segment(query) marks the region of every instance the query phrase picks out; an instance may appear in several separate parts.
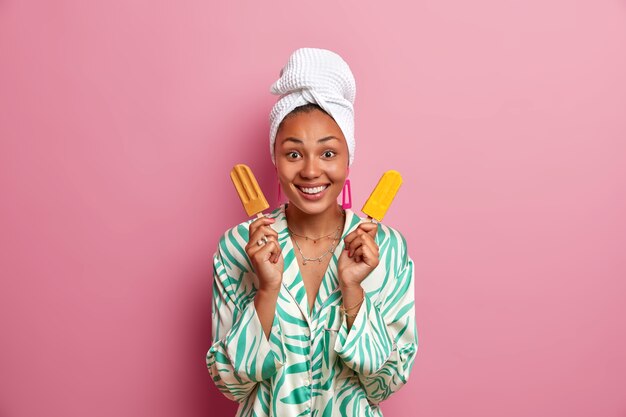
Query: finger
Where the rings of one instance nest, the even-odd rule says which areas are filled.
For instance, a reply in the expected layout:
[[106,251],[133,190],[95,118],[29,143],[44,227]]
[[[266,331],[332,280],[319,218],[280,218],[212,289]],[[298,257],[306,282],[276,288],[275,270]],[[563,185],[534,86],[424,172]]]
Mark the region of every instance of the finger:
[[279,253],[280,253],[280,248],[278,244],[275,240],[270,240],[267,244],[263,246],[259,254],[259,255],[263,261],[271,261],[274,256]]
[[368,235],[375,239],[378,232],[378,228],[379,228],[378,224],[368,223],[368,227],[366,229]]
[[344,244],[347,246],[349,246],[353,240],[357,238],[358,236],[358,229],[357,229],[346,235],[346,236],[344,239]]
[[281,259],[282,255],[282,249],[281,251],[279,246],[279,250],[273,255],[273,262],[276,263]]
[[271,236],[278,240],[278,234],[272,227],[268,226],[265,226],[261,229],[263,230],[265,235],[267,236]]
[[372,248],[368,245],[364,245],[362,248],[363,252],[362,256],[364,261],[367,265],[372,267],[378,265],[379,261],[379,256],[378,251]]
[[372,234],[372,232],[376,232],[378,228],[378,224],[369,222],[359,223],[358,229],[360,229],[366,232],[367,233]]
[[[348,253],[349,257],[352,257],[355,253],[358,248],[363,245],[363,236],[359,235],[350,244],[348,248]],[[363,233],[365,232],[360,232]]]
[[375,240],[368,235],[368,239],[364,239],[364,244],[368,249],[368,250],[372,255],[374,257],[378,259],[379,257],[379,247]]
[[272,236],[266,236],[267,242],[260,245],[258,243],[259,239],[260,241],[262,236],[257,240],[251,241],[248,245],[247,252],[249,257],[251,258],[256,257],[258,253],[264,250],[264,248],[270,244],[270,242],[275,242],[277,243],[276,239]]
[[353,239],[352,241],[347,241],[347,237],[345,240],[344,238],[344,250],[347,251],[349,256],[351,255],[350,249],[351,249],[353,243]]
[[260,229],[269,230],[275,230],[271,227],[276,221],[277,220],[273,218],[269,218],[263,217],[254,221],[250,226],[250,233],[254,233]]
[[375,238],[368,234],[367,234],[363,236],[363,246],[366,246],[371,254],[376,258],[379,258],[379,247],[375,239]]
[[277,220],[276,219],[272,217],[263,216],[253,220],[250,224],[250,226],[257,226],[261,224],[266,224],[273,223]]
[[353,256],[354,262],[358,263],[361,262],[362,258],[363,251],[363,247],[359,247],[354,253]]
[[272,241],[275,241],[277,250],[272,251],[272,256],[271,254],[270,261],[273,263],[277,263],[282,255],[282,250],[276,239],[272,239]]
[[253,221],[249,226],[249,234],[251,235],[255,233],[258,229],[259,228],[263,226],[268,226],[271,224],[275,223],[275,218],[262,217]]
[[264,237],[268,238],[272,237],[277,240],[278,234],[274,230],[269,227],[258,227],[250,236],[248,244],[251,246],[256,245],[258,241]]
[[359,238],[363,236],[367,236],[374,241],[378,228],[378,223],[361,223],[356,229],[348,234],[344,239],[344,245],[346,249],[354,251],[359,245]]
[[364,244],[366,244],[371,247],[376,246],[377,246],[375,239],[375,236],[376,230],[369,232],[363,232],[360,236],[363,243]]
[[249,241],[255,241],[265,235],[273,235],[277,236],[277,234],[267,225],[258,225],[249,230]]
[[363,262],[369,266],[373,266],[377,265],[378,261],[377,257],[370,247],[366,245],[362,245],[355,253],[355,262]]
[[348,234],[344,239],[344,243],[349,247],[353,245],[355,241],[357,241],[361,235],[365,234],[366,232],[358,228]]
[[359,229],[356,230],[357,236],[350,244],[350,248],[354,253],[354,250],[363,244],[376,245],[375,240],[373,235],[369,233]]

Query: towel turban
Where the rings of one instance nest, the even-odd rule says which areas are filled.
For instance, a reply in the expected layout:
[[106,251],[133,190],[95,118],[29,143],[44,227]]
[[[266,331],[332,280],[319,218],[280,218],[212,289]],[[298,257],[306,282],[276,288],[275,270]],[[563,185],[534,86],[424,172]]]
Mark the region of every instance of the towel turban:
[[280,73],[280,78],[272,85],[270,90],[272,94],[281,96],[270,113],[270,150],[273,162],[275,165],[274,144],[279,125],[288,114],[297,107],[311,103],[317,104],[333,118],[342,131],[347,143],[349,154],[349,165],[353,163],[355,146],[354,131],[354,104],[356,89],[354,77],[347,63],[336,53],[328,50],[315,48],[301,48],[294,51],[289,58],[287,63]]

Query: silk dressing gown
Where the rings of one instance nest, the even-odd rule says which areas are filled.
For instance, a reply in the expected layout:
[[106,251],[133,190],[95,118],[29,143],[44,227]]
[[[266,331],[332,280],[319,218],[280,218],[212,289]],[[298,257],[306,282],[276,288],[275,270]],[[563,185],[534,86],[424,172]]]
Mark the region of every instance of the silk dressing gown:
[[213,343],[205,357],[208,370],[219,390],[229,398],[240,403],[236,416],[315,417],[348,416],[383,416],[379,404],[406,383],[413,365],[418,346],[414,304],[414,265],[407,252],[406,240],[399,232],[383,224],[379,224],[376,240],[380,250],[380,263],[362,282],[365,298],[350,330],[340,309],[342,298],[338,287],[337,266],[343,247],[343,238],[357,227],[363,219],[347,209],[342,239],[334,250],[311,311],[287,227],[284,204],[267,215],[277,220],[271,226],[277,233],[284,260],[284,273],[269,340],[265,336],[254,305],[258,280],[245,250],[249,235],[248,230],[251,219],[227,231],[220,240],[214,259],[212,330]]

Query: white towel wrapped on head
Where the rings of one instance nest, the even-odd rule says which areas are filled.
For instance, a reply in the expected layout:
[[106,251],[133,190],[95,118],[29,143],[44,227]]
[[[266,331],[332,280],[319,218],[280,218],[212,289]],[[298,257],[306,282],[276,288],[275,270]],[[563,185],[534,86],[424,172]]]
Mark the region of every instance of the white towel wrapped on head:
[[280,78],[272,85],[270,90],[272,94],[282,96],[274,106],[270,114],[270,150],[273,162],[275,165],[274,144],[280,122],[293,110],[297,107],[311,103],[317,104],[331,116],[342,130],[348,146],[349,154],[349,165],[353,163],[355,146],[354,133],[354,104],[356,89],[354,77],[347,63],[337,54],[329,50],[314,48],[300,48],[293,52],[289,58],[287,63],[280,73]]

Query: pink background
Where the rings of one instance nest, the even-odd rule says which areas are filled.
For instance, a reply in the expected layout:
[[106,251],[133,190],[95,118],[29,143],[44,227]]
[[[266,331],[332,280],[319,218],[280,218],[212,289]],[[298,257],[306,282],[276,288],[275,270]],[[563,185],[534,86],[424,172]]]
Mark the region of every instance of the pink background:
[[275,201],[275,179],[267,148],[268,114],[276,98],[268,90],[292,50],[303,45],[337,50],[350,64],[357,79],[356,159],[351,176],[357,211],[384,170],[395,168],[406,181],[385,221],[405,233],[415,263],[419,352],[409,384],[383,405],[385,416],[577,417],[626,415],[626,1],[514,0],[371,2],[352,0],[304,2],[286,1],[59,1],[0,0],[0,417],[64,416],[185,417],[233,415],[236,406],[216,391],[203,362],[210,343],[211,258],[221,232],[246,218],[227,175],[233,163],[249,163],[271,201]]

